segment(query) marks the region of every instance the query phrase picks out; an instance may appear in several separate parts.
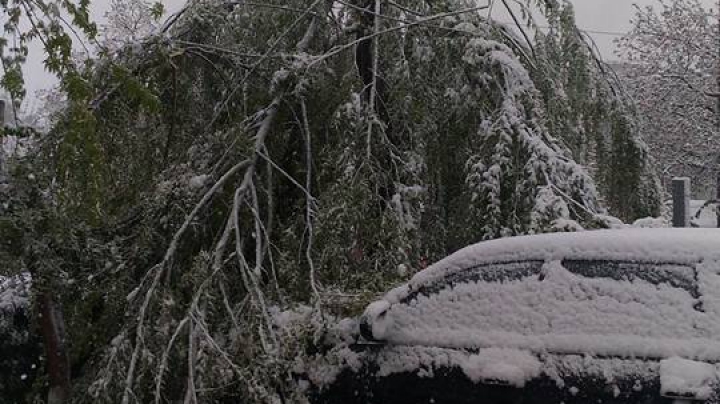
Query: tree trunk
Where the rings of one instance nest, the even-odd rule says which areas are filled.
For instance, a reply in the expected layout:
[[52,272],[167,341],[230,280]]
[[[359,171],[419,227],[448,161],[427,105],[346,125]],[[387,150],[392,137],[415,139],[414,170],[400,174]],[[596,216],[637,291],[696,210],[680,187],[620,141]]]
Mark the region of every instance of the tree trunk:
[[71,393],[70,374],[70,364],[65,341],[65,329],[62,311],[58,304],[53,299],[52,292],[46,290],[39,293],[38,300],[39,323],[47,359],[47,372],[49,377],[50,387],[48,395],[48,404],[63,404],[69,402]]

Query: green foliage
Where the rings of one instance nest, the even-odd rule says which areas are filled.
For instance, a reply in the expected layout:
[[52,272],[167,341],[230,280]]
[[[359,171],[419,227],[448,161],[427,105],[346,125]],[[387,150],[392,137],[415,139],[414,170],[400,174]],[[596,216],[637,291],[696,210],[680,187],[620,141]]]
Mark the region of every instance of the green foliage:
[[6,64],[5,72],[0,80],[0,85],[11,95],[12,99],[21,99],[25,97],[24,80],[21,68],[18,64],[13,64],[8,61]]
[[113,65],[111,68],[112,80],[116,82],[116,85],[122,86],[124,92],[124,96],[127,97],[127,101],[146,109],[151,113],[159,112],[160,106],[160,102],[157,96],[141,82],[139,78],[133,75],[132,72],[125,67],[120,65]]
[[596,57],[574,24],[574,12],[571,4],[565,3],[546,8],[546,15],[550,24],[549,33],[539,33],[536,38],[536,69],[532,70],[533,78],[540,91],[547,110],[547,123],[549,131],[569,147],[575,160],[589,168],[594,177],[611,213],[627,221],[632,221],[639,218],[659,215],[661,197],[656,173],[650,163],[647,148],[640,137],[637,112],[617,81],[611,69]]
[[71,72],[65,76],[62,85],[63,92],[67,94],[69,99],[73,101],[80,102],[88,100],[93,94],[93,89],[90,82],[82,75],[76,72]]
[[97,34],[97,26],[89,19],[89,0],[80,0],[76,3],[69,0],[61,1],[47,0],[3,0],[0,4],[0,11],[7,17],[3,26],[4,35],[0,44],[0,59],[2,60],[3,74],[0,84],[10,95],[13,102],[21,102],[25,95],[22,67],[26,61],[29,43],[34,40],[41,42],[45,55],[44,64],[47,70],[61,77],[79,71],[73,59],[73,41],[69,33],[76,35],[83,34],[88,40],[93,40]]
[[75,103],[70,108],[67,119],[62,128],[63,135],[59,142],[57,153],[57,175],[61,188],[60,195],[61,206],[67,211],[67,215],[94,225],[98,225],[103,215],[106,193],[105,156],[98,138],[96,117],[81,103]]
[[154,2],[151,8],[151,14],[153,18],[157,20],[161,18],[165,11],[164,6],[164,4],[160,2]]
[[21,139],[32,138],[38,136],[38,132],[34,128],[30,127],[18,126],[20,127],[14,127],[6,126],[0,130],[0,140],[4,136],[9,137],[11,136],[17,139]]

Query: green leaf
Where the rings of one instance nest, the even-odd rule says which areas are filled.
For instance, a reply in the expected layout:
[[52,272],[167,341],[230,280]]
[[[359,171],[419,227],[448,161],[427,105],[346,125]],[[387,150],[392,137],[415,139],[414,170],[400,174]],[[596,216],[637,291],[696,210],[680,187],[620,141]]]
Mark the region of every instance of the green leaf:
[[150,10],[151,15],[153,19],[158,20],[161,18],[165,11],[164,6],[161,2],[155,2],[152,6]]

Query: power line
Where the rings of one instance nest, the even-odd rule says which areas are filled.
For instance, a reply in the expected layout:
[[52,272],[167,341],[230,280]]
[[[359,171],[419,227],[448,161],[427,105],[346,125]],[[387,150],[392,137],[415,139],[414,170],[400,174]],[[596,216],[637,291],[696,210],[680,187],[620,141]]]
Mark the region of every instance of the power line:
[[618,37],[627,35],[627,33],[609,31],[605,31],[593,30],[582,29],[578,28],[581,32],[599,35],[613,36]]
[[[610,31],[594,30],[583,29],[578,27],[578,31],[588,34],[603,35],[617,37],[624,36],[628,33]],[[545,29],[549,29],[550,27],[549,26],[537,25],[538,28]]]
[[[627,33],[625,32],[611,31],[586,29],[578,28],[578,30],[584,33],[590,34],[610,36],[619,37],[627,35]],[[494,21],[499,22],[503,24],[514,24],[514,22],[501,20],[493,19]],[[549,29],[550,27],[546,25],[534,25],[538,28],[543,29]]]

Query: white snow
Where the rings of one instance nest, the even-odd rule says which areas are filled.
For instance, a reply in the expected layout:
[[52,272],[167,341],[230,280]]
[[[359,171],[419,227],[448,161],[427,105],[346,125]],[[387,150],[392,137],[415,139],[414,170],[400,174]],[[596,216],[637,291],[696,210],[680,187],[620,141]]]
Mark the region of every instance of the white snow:
[[410,347],[394,346],[384,350],[376,359],[379,369],[376,376],[382,377],[397,373],[419,371],[420,377],[433,377],[435,369],[457,367],[472,381],[504,384],[517,387],[523,387],[528,381],[540,376],[543,365],[535,356],[528,352],[519,350],[490,348],[480,350],[474,354],[462,351],[430,347]]
[[563,218],[559,218],[552,221],[550,228],[550,231],[559,232],[574,232],[583,231],[584,229],[577,221],[570,219]]
[[509,349],[505,349],[489,348],[480,350],[478,354],[470,356],[460,367],[469,379],[477,383],[482,381],[489,382],[501,382],[505,384],[517,387],[524,387],[526,382],[540,376],[542,364],[537,358],[528,352]]
[[[552,353],[664,358],[675,356],[704,360],[720,360],[720,325],[715,320],[720,314],[720,272],[717,247],[720,243],[720,230],[700,229],[626,229],[510,238],[481,243],[462,250],[419,273],[407,284],[388,293],[384,299],[369,306],[365,314],[371,321],[375,337],[395,344],[452,348],[505,348],[540,353]],[[614,273],[626,274],[621,278],[613,279],[598,272],[603,267],[565,268],[563,260],[620,260]],[[514,273],[526,274],[488,282],[477,278]],[[470,274],[475,278],[462,279]],[[455,286],[447,279],[455,279]],[[425,287],[432,292],[423,293]]]
[[528,236],[510,237],[478,243],[462,249],[416,274],[406,286],[386,295],[385,299],[392,303],[403,297],[402,293],[456,272],[479,265],[500,262],[510,262],[526,260],[581,259],[632,260],[662,262],[693,263],[711,255],[720,257],[720,251],[717,247],[720,242],[720,230],[712,229],[659,229],[632,228],[620,230],[602,230],[577,233],[558,233]]
[[205,186],[209,178],[209,176],[205,174],[201,175],[198,175],[194,176],[189,179],[189,187],[192,189],[199,189]]
[[29,306],[30,293],[29,295],[31,278],[29,273],[24,273],[19,275],[7,277],[0,276],[0,315],[3,312],[13,312],[18,308],[25,308]]
[[625,223],[623,223],[620,219],[613,216],[601,214],[596,214],[592,217],[596,220],[606,225],[610,229],[622,229],[628,227]]
[[296,363],[297,365],[294,371],[298,373],[305,373],[314,386],[324,387],[331,385],[343,369],[349,369],[356,372],[360,370],[362,366],[362,359],[361,355],[353,351],[346,346],[343,346],[338,349],[332,351],[325,355],[320,355],[316,358],[318,362],[314,363],[312,359]]
[[385,300],[381,300],[371,303],[366,309],[364,315],[373,319],[372,329],[373,335],[376,339],[384,339],[386,336],[387,322],[385,316],[383,315],[390,307],[390,303]]
[[[491,40],[472,38],[467,44],[462,59],[467,65],[477,85],[468,86],[468,98],[479,96],[485,100],[488,93],[500,93],[495,97],[493,117],[484,120],[478,127],[478,141],[490,146],[472,155],[466,165],[468,169],[466,181],[471,192],[473,207],[482,211],[483,225],[477,236],[486,239],[528,232],[540,233],[548,230],[573,231],[582,229],[578,224],[568,221],[551,222],[557,219],[571,219],[568,203],[570,198],[589,212],[602,212],[597,202],[597,192],[590,177],[584,168],[569,158],[569,151],[551,136],[542,125],[539,111],[529,102],[537,91],[528,71],[509,47]],[[519,207],[532,202],[530,223],[524,223]],[[513,193],[502,195],[519,172],[525,173],[526,180],[515,183]]]
[[634,222],[633,222],[632,226],[638,228],[665,228],[670,227],[670,223],[665,219],[661,217],[658,218],[649,217],[645,218],[638,219]]
[[[367,308],[365,315],[372,325],[374,337],[388,342],[383,348],[358,351],[340,343],[327,355],[318,356],[303,365],[312,383],[321,387],[331,384],[343,369],[356,371],[369,364],[378,367],[373,376],[380,377],[411,371],[421,377],[433,377],[439,369],[459,368],[472,381],[522,387],[534,378],[545,376],[573,395],[582,394],[576,385],[566,384],[567,376],[588,378],[606,383],[617,396],[623,394],[619,380],[634,380],[629,388],[637,392],[654,385],[659,374],[663,395],[691,395],[700,399],[706,399],[717,382],[717,369],[709,363],[720,362],[720,292],[720,229],[627,229],[565,233],[503,239],[470,246],[433,265]],[[601,272],[608,261],[615,261],[612,272]],[[602,260],[600,267],[586,260]]]
[[694,227],[707,228],[717,228],[717,221],[715,209],[717,205],[715,204],[711,204],[703,208],[706,202],[705,200],[691,200],[690,203],[691,225]]
[[652,384],[659,371],[659,363],[637,359],[599,358],[586,355],[567,355],[563,356],[543,355],[536,355],[524,350],[488,348],[482,349],[475,353],[463,350],[434,347],[390,345],[385,346],[380,350],[368,350],[357,353],[344,346],[335,347],[328,355],[319,355],[304,364],[309,380],[316,386],[323,388],[333,383],[340,372],[347,369],[355,372],[365,364],[377,366],[374,376],[380,378],[394,374],[411,372],[421,377],[432,378],[439,369],[459,368],[469,379],[486,383],[499,382],[518,387],[524,386],[534,378],[545,376],[549,378],[561,389],[566,388],[572,394],[577,394],[581,391],[575,386],[566,384],[566,378],[579,376],[612,385],[618,380],[634,379],[633,391],[640,391],[647,386]]
[[692,361],[677,357],[673,357],[660,362],[660,372],[661,394],[665,396],[684,397],[688,395],[697,399],[704,400],[709,399],[712,393],[712,389],[717,380],[717,372],[715,366],[710,364]]

